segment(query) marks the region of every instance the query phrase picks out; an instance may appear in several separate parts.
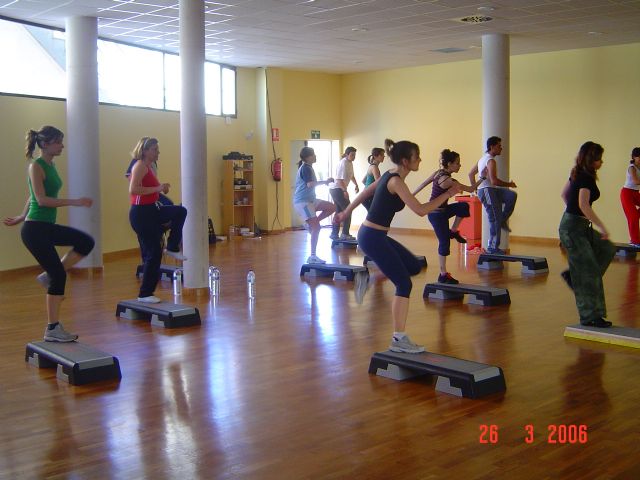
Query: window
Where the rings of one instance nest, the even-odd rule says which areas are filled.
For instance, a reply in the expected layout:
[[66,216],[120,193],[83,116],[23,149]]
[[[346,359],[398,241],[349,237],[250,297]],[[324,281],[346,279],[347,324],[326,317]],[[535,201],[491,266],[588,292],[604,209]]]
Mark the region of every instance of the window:
[[[100,39],[97,43],[99,102],[160,109],[180,110],[180,60],[178,55],[137,47]],[[9,21],[0,20],[0,45],[9,45],[13,47],[0,49],[0,63],[4,70],[0,77],[0,92],[66,99],[66,68],[65,33],[56,30]],[[222,66],[211,62],[205,62],[205,112],[210,115],[236,116],[236,70],[232,67]]]

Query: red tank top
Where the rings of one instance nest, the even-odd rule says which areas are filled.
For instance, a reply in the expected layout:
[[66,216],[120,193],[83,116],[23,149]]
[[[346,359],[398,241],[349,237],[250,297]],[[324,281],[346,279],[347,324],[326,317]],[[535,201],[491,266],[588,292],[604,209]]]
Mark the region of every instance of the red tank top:
[[[156,203],[159,199],[159,192],[142,195],[138,195],[130,194],[130,201],[131,205],[147,205]],[[146,174],[143,178],[141,184],[144,187],[152,187],[159,186],[160,184],[152,169],[153,168],[149,168]]]

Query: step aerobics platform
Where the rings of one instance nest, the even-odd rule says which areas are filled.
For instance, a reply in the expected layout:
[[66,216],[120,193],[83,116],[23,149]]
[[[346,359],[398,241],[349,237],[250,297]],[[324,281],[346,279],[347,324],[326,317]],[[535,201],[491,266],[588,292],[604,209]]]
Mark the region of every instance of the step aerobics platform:
[[591,326],[585,326],[578,324],[565,327],[564,337],[593,341],[634,348],[640,348],[640,329],[625,327],[619,327],[613,326],[606,328],[599,328]]
[[437,299],[439,300],[460,299],[467,295],[467,303],[485,306],[507,305],[511,303],[508,290],[504,288],[498,288],[478,285],[464,284],[451,284],[436,282],[426,284],[423,293],[423,298]]
[[153,304],[134,300],[125,300],[118,303],[116,310],[116,316],[130,320],[150,320],[152,325],[168,328],[176,328],[197,325],[201,324],[199,310],[195,307],[187,305],[162,302]]
[[483,253],[478,257],[477,269],[492,270],[503,269],[503,262],[522,262],[522,273],[527,274],[539,274],[548,272],[548,264],[546,258],[542,257],[519,255],[497,254]]
[[424,375],[437,376],[436,390],[456,396],[468,398],[478,398],[506,390],[506,385],[502,369],[498,367],[448,356],[426,352],[417,354],[401,353],[387,351],[375,353],[370,360],[369,373],[397,380],[403,380]]
[[333,277],[334,280],[342,280],[353,281],[356,274],[369,271],[366,267],[357,265],[341,264],[303,264],[300,272],[300,276],[319,277]]

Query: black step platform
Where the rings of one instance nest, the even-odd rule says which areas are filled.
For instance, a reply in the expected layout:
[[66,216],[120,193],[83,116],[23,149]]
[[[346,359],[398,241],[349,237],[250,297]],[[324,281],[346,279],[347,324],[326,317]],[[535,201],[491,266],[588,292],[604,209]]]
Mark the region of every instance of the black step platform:
[[[170,265],[162,264],[160,267],[160,280],[173,281],[173,275],[176,269],[181,269],[182,267],[175,265]],[[143,265],[138,265],[136,271],[136,277],[141,278],[143,274]]]
[[118,303],[116,311],[116,316],[131,320],[151,320],[151,324],[157,326],[163,326],[166,328],[177,328],[197,325],[201,325],[199,310],[195,307],[187,305],[164,302],[153,304],[137,301],[139,300],[125,300]]
[[358,246],[358,244],[357,240],[348,240],[334,239],[336,240],[332,240],[331,248],[340,247],[348,248],[352,247],[354,248]]
[[616,250],[616,256],[623,257],[631,259],[636,258],[637,253],[640,252],[640,248],[632,246],[632,245],[624,243],[614,243]]
[[28,343],[26,347],[25,361],[39,368],[57,368],[57,378],[74,385],[81,385],[106,380],[121,380],[121,374],[118,359],[114,356],[78,342],[61,343],[40,341]]
[[[422,268],[426,268],[427,266],[427,260],[425,256],[418,255],[414,255],[420,264]],[[365,266],[371,265],[375,266],[376,265],[374,261],[369,257],[365,255],[364,257],[363,264]]]
[[564,337],[587,340],[633,348],[640,348],[640,329],[625,327],[612,326],[608,328],[599,328],[591,326],[586,326],[579,324],[565,327]]
[[444,300],[463,298],[465,294],[468,295],[467,303],[485,306],[507,305],[511,303],[508,290],[504,288],[498,288],[479,285],[463,284],[451,284],[436,282],[434,283],[426,283],[423,293],[424,298]]
[[503,262],[522,262],[522,273],[529,274],[538,274],[548,272],[548,264],[546,258],[542,257],[519,255],[497,254],[484,253],[479,256],[477,264],[478,269],[492,270],[501,269],[503,268]]
[[357,265],[341,264],[303,264],[300,272],[300,276],[321,277],[333,277],[334,280],[341,280],[354,281],[355,274],[368,271],[367,267]]
[[388,351],[375,353],[370,360],[369,373],[397,380],[402,380],[423,375],[437,376],[436,390],[456,396],[468,398],[478,398],[507,390],[502,369],[498,367],[438,354],[426,352],[418,354],[400,353]]

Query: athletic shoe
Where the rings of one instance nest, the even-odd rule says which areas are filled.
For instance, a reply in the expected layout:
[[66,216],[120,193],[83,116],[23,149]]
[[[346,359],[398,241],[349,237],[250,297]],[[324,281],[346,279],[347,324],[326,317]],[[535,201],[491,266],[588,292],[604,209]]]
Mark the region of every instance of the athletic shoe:
[[493,254],[506,255],[506,251],[499,248],[488,248],[486,253]]
[[418,345],[412,342],[408,336],[406,334],[400,338],[393,336],[391,344],[389,348],[390,351],[404,353],[421,353],[425,351],[424,346]]
[[153,295],[149,295],[151,296],[142,297],[138,297],[138,299],[137,299],[139,302],[148,303],[154,304],[159,303],[163,300]]
[[566,283],[568,287],[572,290],[573,290],[572,278],[571,277],[570,272],[569,270],[565,270],[560,274],[562,278]]
[[163,252],[170,256],[180,261],[185,261],[188,259],[179,251],[173,251],[166,249]]
[[584,322],[580,321],[583,326],[593,326],[599,328],[608,328],[612,326],[612,322],[605,320],[607,319],[601,318],[597,318],[597,319]]
[[467,240],[463,237],[461,235],[459,232],[460,231],[452,231],[451,229],[450,234],[450,238],[452,239],[456,239],[459,243],[466,244],[467,242]]
[[43,272],[37,276],[36,279],[43,287],[48,289],[50,285],[50,279],[47,273],[48,272]]
[[340,236],[340,240],[342,240],[353,241],[357,239],[353,236],[348,234],[343,234]]
[[326,264],[326,261],[318,257],[314,254],[315,255],[310,255],[307,260],[307,264]]
[[450,284],[459,284],[459,282],[457,279],[453,278],[449,272],[447,272],[443,274],[441,272],[438,277],[438,281],[439,283]]
[[51,330],[47,327],[44,334],[44,341],[51,342],[72,342],[78,339],[78,335],[73,334],[68,332],[63,328],[62,324],[58,322],[54,329]]
[[369,287],[370,276],[368,271],[364,272],[359,272],[355,274],[354,281],[355,286],[354,287],[355,299],[358,304],[362,304],[365,295]]
[[631,243],[629,244],[632,248],[633,247],[637,249],[640,249],[640,243]]
[[332,240],[338,240],[340,238],[338,234],[332,234],[334,233],[330,234],[329,238]]

